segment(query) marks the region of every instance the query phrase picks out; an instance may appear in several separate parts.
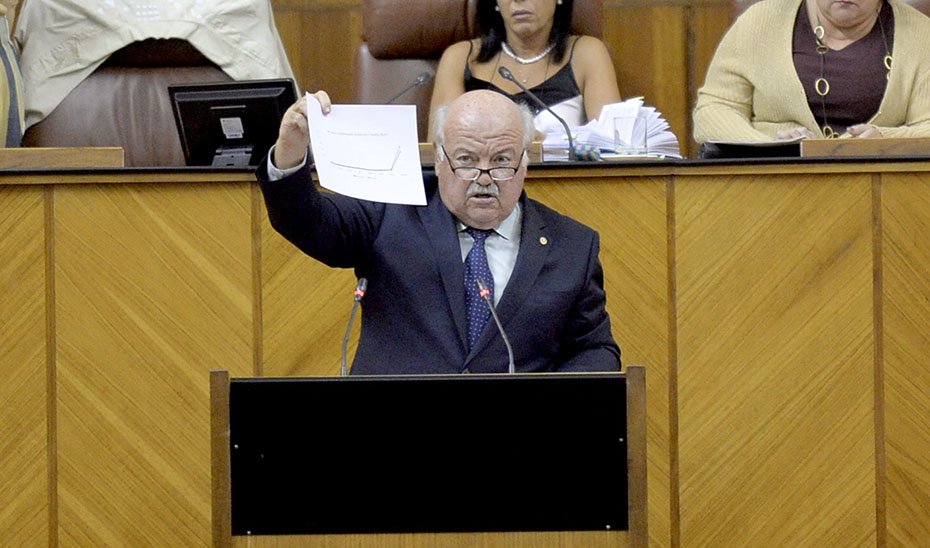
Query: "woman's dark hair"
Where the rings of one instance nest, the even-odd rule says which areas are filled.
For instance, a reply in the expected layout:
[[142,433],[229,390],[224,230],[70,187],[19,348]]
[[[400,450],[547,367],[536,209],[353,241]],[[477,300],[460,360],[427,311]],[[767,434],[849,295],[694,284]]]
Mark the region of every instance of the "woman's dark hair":
[[[480,33],[481,45],[476,61],[481,62],[488,61],[501,51],[501,43],[505,40],[506,34],[502,14],[494,9],[497,5],[497,0],[477,0],[476,19],[477,27]],[[552,53],[555,63],[561,62],[568,48],[568,41],[571,31],[571,21],[573,0],[562,0],[561,4],[556,4],[553,20],[553,25],[549,38],[549,43],[554,45]]]

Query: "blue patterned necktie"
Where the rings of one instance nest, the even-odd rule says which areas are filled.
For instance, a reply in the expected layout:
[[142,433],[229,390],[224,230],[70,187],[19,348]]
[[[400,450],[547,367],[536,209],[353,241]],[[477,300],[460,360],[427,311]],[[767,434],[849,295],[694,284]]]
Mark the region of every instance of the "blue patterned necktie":
[[480,336],[491,314],[490,309],[485,301],[479,294],[476,282],[479,279],[484,279],[490,292],[490,298],[493,299],[494,293],[494,282],[490,270],[484,245],[486,238],[494,231],[488,230],[480,230],[469,227],[465,230],[473,237],[474,243],[466,258],[465,265],[465,289],[468,337],[468,349],[471,349]]

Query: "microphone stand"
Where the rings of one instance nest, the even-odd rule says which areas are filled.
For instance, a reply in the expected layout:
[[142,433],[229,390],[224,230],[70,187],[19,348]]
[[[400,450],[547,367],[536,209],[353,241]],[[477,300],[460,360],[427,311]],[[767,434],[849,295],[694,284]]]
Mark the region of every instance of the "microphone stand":
[[362,276],[358,281],[354,294],[354,301],[347,328],[342,345],[341,364],[341,376],[348,376],[347,361],[347,346],[350,335],[352,324],[358,308],[359,304],[367,289],[367,279]]
[[508,353],[508,372],[511,374],[515,373],[515,367],[512,347],[499,319],[491,296],[491,292],[483,278],[477,278],[476,283],[480,296],[487,302],[493,318],[500,333]]
[[515,84],[541,108],[546,110],[562,124],[568,141],[568,157],[570,161],[579,161],[581,160],[575,148],[570,128],[566,121],[555,113],[551,108],[542,101],[524,85],[516,79],[510,70],[502,66],[497,70],[501,76]]
[[399,98],[411,90],[427,82],[433,75],[429,72],[423,72],[408,86],[398,93],[384,104],[392,104]]

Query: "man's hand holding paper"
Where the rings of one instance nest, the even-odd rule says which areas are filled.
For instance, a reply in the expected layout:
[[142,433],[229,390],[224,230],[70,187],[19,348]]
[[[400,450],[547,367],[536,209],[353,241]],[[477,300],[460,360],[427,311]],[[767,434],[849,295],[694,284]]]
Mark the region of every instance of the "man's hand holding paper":
[[[308,102],[306,98],[301,98],[285,112],[280,126],[279,135],[274,148],[273,162],[276,167],[283,170],[292,168],[302,163],[308,150],[310,137],[307,119],[307,108]],[[315,97],[315,106],[324,114],[328,113],[331,109],[330,99],[327,93],[321,90],[312,95],[308,93],[306,97]]]
[[[409,105],[330,105],[328,96],[319,92],[315,95],[307,94],[305,107],[295,109],[293,124],[286,128],[282,125],[282,133],[298,147],[300,142],[291,132],[308,131],[302,142],[309,140],[321,186],[335,192],[356,198],[379,202],[418,205],[426,205],[417,135],[415,106]],[[299,125],[303,122],[307,125],[306,131]]]

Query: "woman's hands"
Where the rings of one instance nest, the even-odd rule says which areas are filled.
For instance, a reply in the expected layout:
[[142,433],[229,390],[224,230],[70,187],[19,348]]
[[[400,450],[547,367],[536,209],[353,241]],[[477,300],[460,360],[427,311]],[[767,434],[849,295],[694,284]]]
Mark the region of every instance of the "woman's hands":
[[[869,124],[858,124],[847,128],[847,135],[856,138],[882,138],[882,133],[876,126]],[[800,138],[809,139],[818,137],[812,131],[804,127],[799,126],[794,128],[779,130],[776,133],[776,139],[791,139]]]
[[776,138],[780,140],[784,138],[786,140],[800,138],[809,139],[815,137],[814,133],[810,130],[802,126],[798,126],[793,128],[778,130],[776,133]]
[[847,132],[850,136],[858,138],[881,138],[882,136],[881,131],[876,126],[868,124],[859,124],[847,128]]

